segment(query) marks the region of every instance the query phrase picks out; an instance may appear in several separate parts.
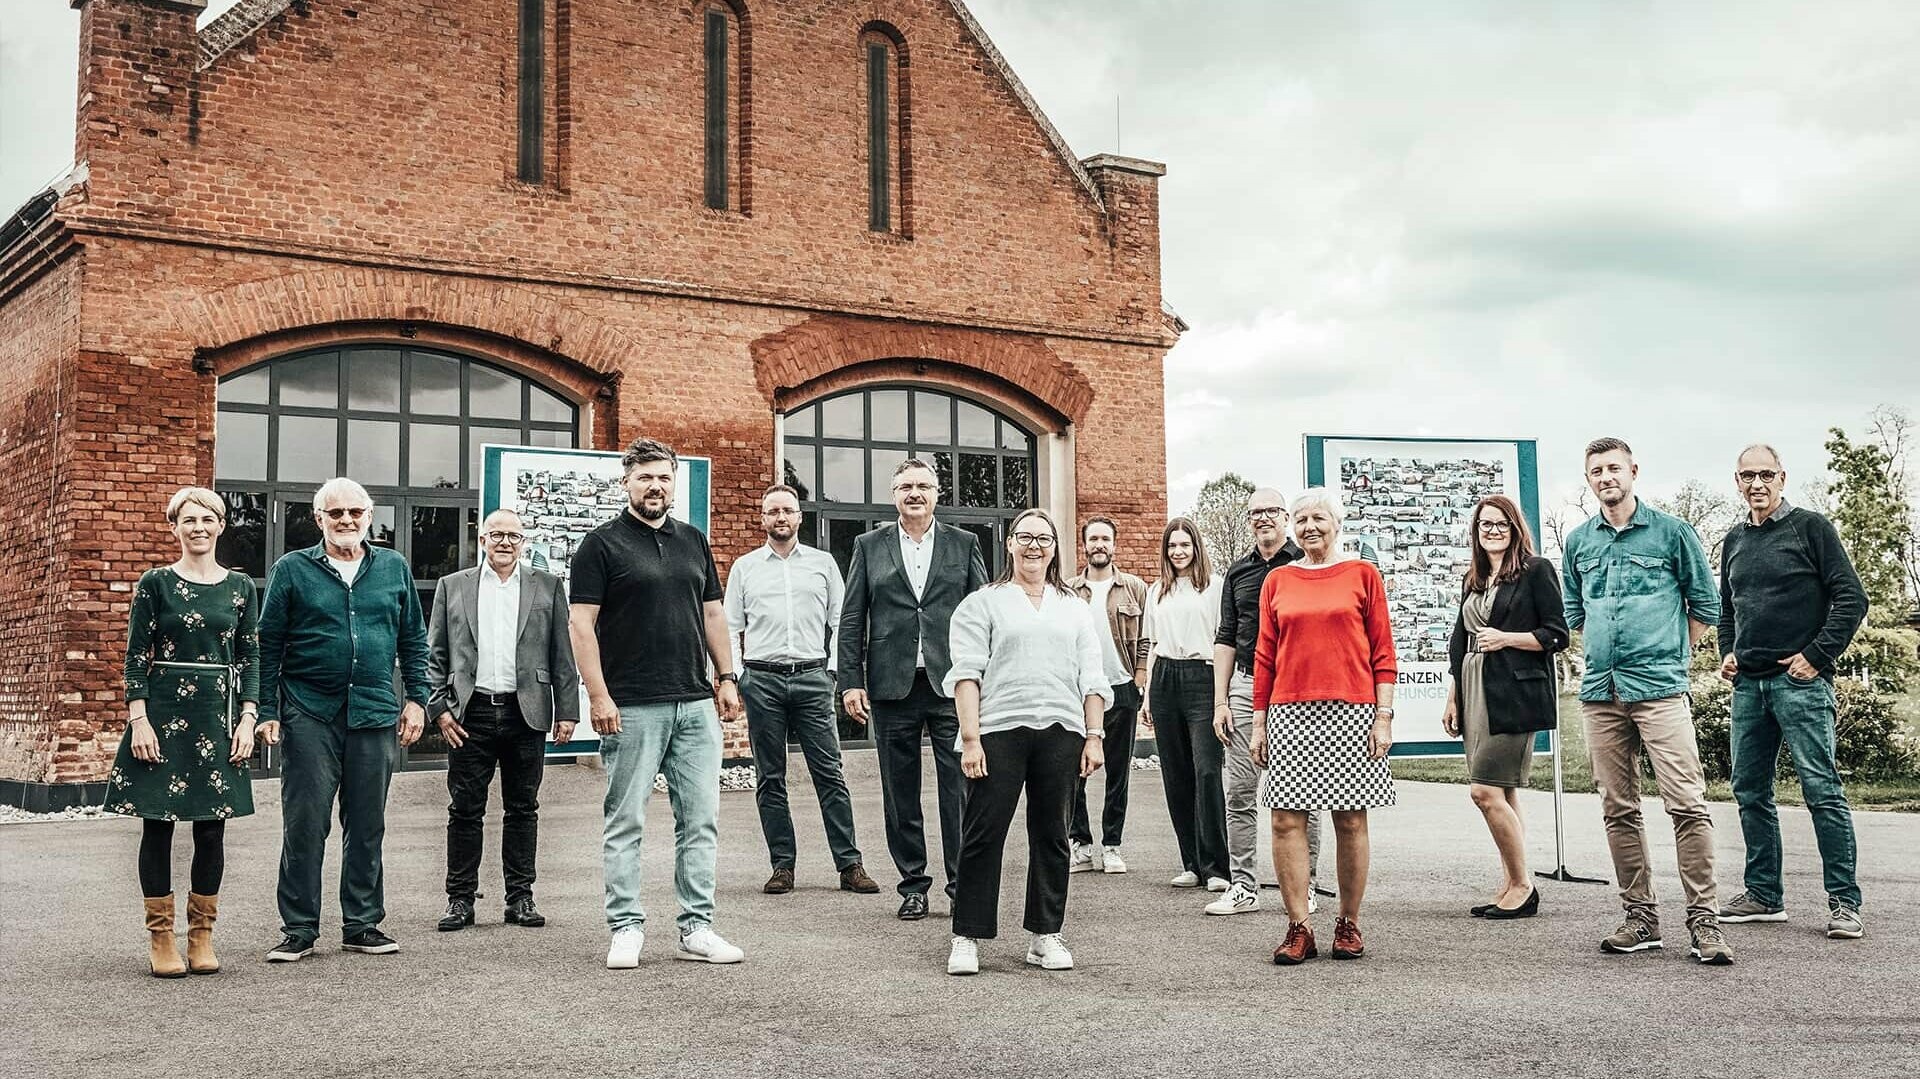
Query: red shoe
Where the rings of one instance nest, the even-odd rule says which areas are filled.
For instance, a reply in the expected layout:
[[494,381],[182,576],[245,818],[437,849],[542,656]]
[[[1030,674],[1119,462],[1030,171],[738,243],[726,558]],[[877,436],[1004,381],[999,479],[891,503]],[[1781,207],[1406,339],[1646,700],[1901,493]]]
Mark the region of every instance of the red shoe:
[[1287,934],[1282,944],[1273,951],[1272,960],[1275,965],[1296,965],[1317,956],[1317,949],[1311,929],[1305,922],[1289,923]]
[[1358,959],[1365,955],[1365,947],[1357,923],[1344,917],[1336,917],[1332,959]]

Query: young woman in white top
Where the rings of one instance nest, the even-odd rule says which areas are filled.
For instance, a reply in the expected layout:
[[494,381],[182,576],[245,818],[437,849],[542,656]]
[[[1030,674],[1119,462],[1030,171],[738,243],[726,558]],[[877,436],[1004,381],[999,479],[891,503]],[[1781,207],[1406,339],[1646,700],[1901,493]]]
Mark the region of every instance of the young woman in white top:
[[1188,518],[1173,518],[1162,533],[1160,578],[1148,588],[1142,635],[1151,642],[1152,670],[1145,714],[1151,717],[1159,754],[1164,789],[1182,860],[1182,870],[1169,882],[1176,888],[1193,888],[1204,882],[1210,891],[1225,892],[1230,876],[1226,836],[1223,776],[1225,750],[1213,730],[1213,650],[1221,612],[1223,578],[1214,576],[1198,527]]
[[962,767],[969,784],[962,826],[949,974],[978,973],[978,940],[995,938],[1004,847],[1021,792],[1026,792],[1029,863],[1024,927],[1032,934],[1025,962],[1049,970],[1072,969],[1072,957],[1062,939],[1070,861],[1067,816],[1077,779],[1090,775],[1103,765],[1103,719],[1112,691],[1101,660],[1099,627],[1090,606],[1066,587],[1059,566],[1059,533],[1049,514],[1036,509],[1023,512],[1009,527],[1006,566],[994,582],[963,599],[949,624],[952,666],[943,683],[956,704]]

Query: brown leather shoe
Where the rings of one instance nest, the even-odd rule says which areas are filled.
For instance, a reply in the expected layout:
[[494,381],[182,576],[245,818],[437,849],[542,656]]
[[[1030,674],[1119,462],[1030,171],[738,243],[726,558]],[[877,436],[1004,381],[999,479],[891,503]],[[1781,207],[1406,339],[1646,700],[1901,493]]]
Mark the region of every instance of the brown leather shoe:
[[189,971],[196,975],[217,973],[221,968],[211,942],[212,929],[217,917],[217,896],[190,892],[186,904],[188,925],[187,942],[187,962]]
[[862,864],[856,863],[840,872],[840,889],[861,894],[877,894],[880,890],[879,885],[867,874]]
[[1303,922],[1289,923],[1287,934],[1282,944],[1273,951],[1272,960],[1275,965],[1296,965],[1317,956],[1317,948],[1310,926]]
[[1337,917],[1332,955],[1333,959],[1358,959],[1365,955],[1365,947],[1360,932],[1355,921],[1342,917]]
[[767,894],[787,894],[793,890],[795,881],[794,871],[789,868],[775,869],[763,887],[763,892]]
[[144,898],[145,924],[150,936],[150,972],[155,978],[183,978],[189,971],[179,951],[175,933],[176,915],[174,894]]

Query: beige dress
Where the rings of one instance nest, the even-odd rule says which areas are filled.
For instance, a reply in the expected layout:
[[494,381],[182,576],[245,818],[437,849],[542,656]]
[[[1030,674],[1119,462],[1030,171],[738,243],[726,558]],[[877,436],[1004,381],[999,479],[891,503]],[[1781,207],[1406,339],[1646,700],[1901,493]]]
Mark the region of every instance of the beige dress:
[[[1463,658],[1460,672],[1461,722],[1470,782],[1507,788],[1527,786],[1532,768],[1532,751],[1535,735],[1529,732],[1495,734],[1490,731],[1484,680],[1485,654],[1471,649]],[[1462,607],[1462,621],[1471,645],[1480,629],[1487,627],[1498,591],[1498,587],[1477,593],[1469,593]]]

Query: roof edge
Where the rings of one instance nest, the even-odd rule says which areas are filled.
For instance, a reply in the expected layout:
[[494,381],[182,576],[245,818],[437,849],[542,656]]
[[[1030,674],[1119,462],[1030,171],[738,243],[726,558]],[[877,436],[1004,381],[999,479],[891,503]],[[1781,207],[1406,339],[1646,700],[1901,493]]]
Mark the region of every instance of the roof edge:
[[1028,90],[963,0],[948,0],[950,7],[1021,104],[1025,107],[1039,127],[1059,159],[1077,179],[1086,193],[1101,210],[1105,211],[1104,199],[1091,176]]
[[241,0],[237,4],[200,29],[198,35],[200,69],[205,70],[229,50],[251,36],[295,4],[297,0]]

